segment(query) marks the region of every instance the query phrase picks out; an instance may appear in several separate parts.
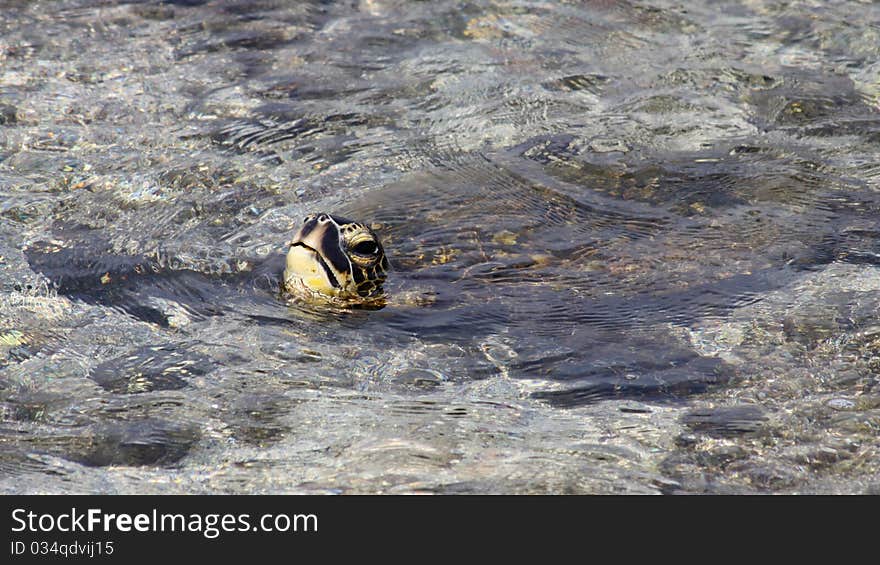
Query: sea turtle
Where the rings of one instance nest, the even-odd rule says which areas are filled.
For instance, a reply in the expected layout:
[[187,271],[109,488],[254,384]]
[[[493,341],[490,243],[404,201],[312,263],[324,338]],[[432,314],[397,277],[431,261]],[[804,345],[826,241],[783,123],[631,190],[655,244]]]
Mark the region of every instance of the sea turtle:
[[312,301],[326,301],[339,306],[368,306],[380,307],[384,305],[385,295],[382,286],[386,278],[389,264],[377,235],[367,225],[327,213],[318,213],[306,216],[302,225],[292,239],[286,257],[286,267],[283,274],[283,290],[292,297]]

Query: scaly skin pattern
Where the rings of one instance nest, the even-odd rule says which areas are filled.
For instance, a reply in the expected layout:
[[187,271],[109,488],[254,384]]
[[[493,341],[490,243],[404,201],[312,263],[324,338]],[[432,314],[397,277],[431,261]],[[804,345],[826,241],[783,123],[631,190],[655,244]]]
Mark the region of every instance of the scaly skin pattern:
[[308,215],[290,243],[284,274],[284,290],[293,297],[309,301],[325,301],[344,306],[368,305],[385,301],[382,285],[386,278],[389,264],[377,235],[365,224],[324,213]]

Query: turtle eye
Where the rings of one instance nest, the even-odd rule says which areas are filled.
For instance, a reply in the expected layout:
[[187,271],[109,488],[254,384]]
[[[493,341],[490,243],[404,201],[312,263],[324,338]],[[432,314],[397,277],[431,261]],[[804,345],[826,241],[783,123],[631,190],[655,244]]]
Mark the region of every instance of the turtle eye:
[[373,241],[366,240],[358,243],[352,248],[352,251],[360,255],[375,255],[378,251],[378,245]]

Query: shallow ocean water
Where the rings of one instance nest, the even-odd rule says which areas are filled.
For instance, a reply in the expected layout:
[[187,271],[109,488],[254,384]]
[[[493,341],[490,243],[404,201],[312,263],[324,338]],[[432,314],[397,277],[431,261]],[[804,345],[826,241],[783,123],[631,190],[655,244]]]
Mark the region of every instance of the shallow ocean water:
[[[0,1],[0,489],[9,493],[880,493],[880,185],[880,6],[871,2],[495,2],[61,1],[50,3]],[[390,258],[389,305],[378,311],[338,311],[287,304],[277,294],[286,242],[307,213],[335,212],[373,225]]]

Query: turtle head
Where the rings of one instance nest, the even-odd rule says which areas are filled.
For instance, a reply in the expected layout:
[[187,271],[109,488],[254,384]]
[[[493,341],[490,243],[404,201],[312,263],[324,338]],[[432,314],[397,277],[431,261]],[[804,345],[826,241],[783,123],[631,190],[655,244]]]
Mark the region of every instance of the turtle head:
[[382,287],[388,268],[388,262],[382,246],[374,232],[366,225],[337,216],[321,213],[308,215],[290,243],[284,274],[284,286],[289,293],[339,299],[348,302],[360,302],[382,297]]

